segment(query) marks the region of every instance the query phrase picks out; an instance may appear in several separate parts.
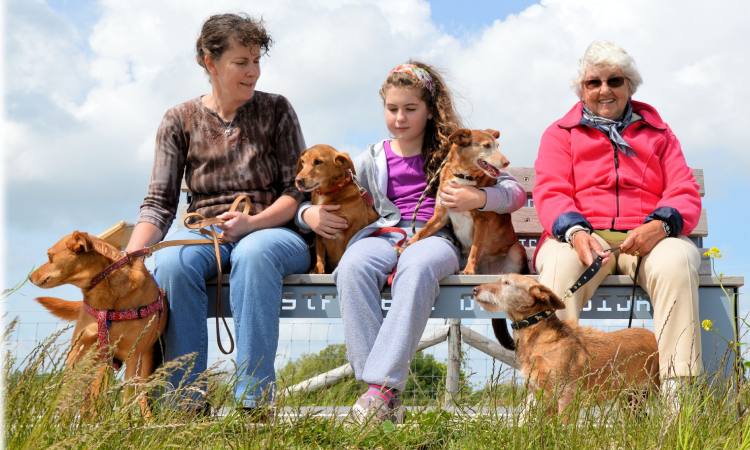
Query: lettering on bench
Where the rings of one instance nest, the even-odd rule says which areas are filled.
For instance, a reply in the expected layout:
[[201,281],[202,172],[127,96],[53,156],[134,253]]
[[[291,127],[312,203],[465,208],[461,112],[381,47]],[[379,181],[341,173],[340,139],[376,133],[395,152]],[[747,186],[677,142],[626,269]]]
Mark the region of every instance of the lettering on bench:
[[[586,302],[581,311],[581,318],[611,318],[615,316],[620,317],[628,317],[631,303],[631,293],[612,293],[609,289],[605,288],[600,290],[593,298]],[[636,301],[634,313],[634,318],[649,318],[653,315],[650,300],[641,294],[636,293]]]
[[473,311],[475,308],[475,301],[473,295],[462,294],[460,297],[460,311]]

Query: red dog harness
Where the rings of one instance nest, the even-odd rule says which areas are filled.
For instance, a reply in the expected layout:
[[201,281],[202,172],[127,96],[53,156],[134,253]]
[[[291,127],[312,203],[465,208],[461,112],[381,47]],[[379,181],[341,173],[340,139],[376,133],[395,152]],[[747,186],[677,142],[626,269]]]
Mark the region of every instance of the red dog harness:
[[[120,321],[140,319],[148,317],[156,313],[161,313],[164,309],[165,292],[159,288],[159,293],[155,301],[147,305],[125,310],[102,310],[96,309],[87,303],[84,303],[85,311],[89,314],[97,319],[97,325],[98,341],[101,353],[106,357],[109,350],[109,332],[112,321]],[[121,366],[122,362],[113,357],[112,364],[115,370],[119,370]]]
[[[94,308],[89,304],[84,301],[84,307],[86,312],[97,319],[97,328],[98,340],[100,351],[105,358],[108,357],[109,345],[109,332],[112,321],[117,321],[132,320],[144,318],[156,313],[161,313],[164,309],[165,292],[159,288],[157,299],[150,304],[127,310],[101,310]],[[123,257],[111,264],[93,278],[89,286],[90,290],[102,281],[114,271],[128,264],[136,258],[150,253],[150,249],[146,248],[130,253],[125,253]],[[112,357],[112,364],[115,370],[119,370],[123,363],[117,359]]]

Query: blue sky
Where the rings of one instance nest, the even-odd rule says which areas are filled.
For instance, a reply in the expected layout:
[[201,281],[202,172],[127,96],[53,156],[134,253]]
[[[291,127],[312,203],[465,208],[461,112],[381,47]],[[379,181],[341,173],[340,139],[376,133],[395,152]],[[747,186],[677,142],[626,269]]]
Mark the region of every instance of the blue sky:
[[[750,67],[741,37],[750,18],[742,1],[728,1],[709,9],[701,1],[600,1],[573,0],[474,2],[399,0],[340,0],[325,2],[299,0],[270,2],[249,13],[263,15],[277,43],[264,63],[259,89],[286,94],[298,112],[308,144],[325,142],[355,154],[386,133],[377,91],[387,69],[413,56],[439,66],[455,93],[460,112],[468,126],[500,128],[504,148],[514,166],[532,166],[541,131],[577,101],[569,86],[579,56],[593,39],[611,39],[621,44],[634,56],[645,81],[635,98],[655,105],[681,141],[690,166],[705,168],[710,233],[705,245],[719,247],[725,255],[718,263],[718,270],[730,275],[750,275],[750,244],[739,228],[750,221],[746,198],[750,197],[746,129],[750,121],[750,89],[745,79]],[[45,258],[47,247],[74,228],[97,233],[121,219],[134,221],[149,178],[155,130],[164,111],[170,106],[208,91],[207,81],[192,57],[194,41],[203,20],[215,11],[243,11],[248,2],[222,1],[105,2],[8,0],[5,12],[5,113],[3,121],[5,184],[5,262],[3,287],[12,286]],[[59,325],[32,301],[38,294],[80,298],[75,289],[44,291],[28,285],[3,303],[8,317],[21,316],[31,326],[22,333],[43,334]]]

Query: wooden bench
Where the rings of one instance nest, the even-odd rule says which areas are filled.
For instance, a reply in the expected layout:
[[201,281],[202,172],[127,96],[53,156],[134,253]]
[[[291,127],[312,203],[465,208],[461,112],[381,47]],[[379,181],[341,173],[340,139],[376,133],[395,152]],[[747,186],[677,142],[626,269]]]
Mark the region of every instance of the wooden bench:
[[[449,339],[449,370],[447,386],[449,397],[456,392],[461,339],[509,365],[516,366],[513,354],[500,347],[496,342],[460,325],[460,319],[487,319],[503,315],[485,312],[473,301],[472,290],[475,285],[495,280],[494,275],[452,275],[441,280],[439,293],[430,318],[452,319],[449,325],[423,338],[420,349]],[[726,343],[734,340],[740,323],[737,316],[740,287],[745,283],[743,277],[725,276],[719,279],[711,274],[711,261],[704,255],[700,269],[700,320],[712,320],[712,331],[702,331],[703,361],[707,372],[728,376],[732,373],[736,356]],[[281,318],[327,319],[340,318],[340,311],[335,284],[331,275],[295,274],[284,279]],[[628,276],[613,275],[606,278],[592,299],[584,306],[581,316],[583,320],[628,319],[632,281]],[[526,205],[512,214],[515,229],[531,258],[542,230],[530,195],[535,181],[533,168],[510,168],[511,172],[524,187],[528,195]],[[651,319],[651,306],[647,295],[639,288],[637,292],[635,315],[637,319]],[[342,366],[335,375],[323,374],[319,380],[309,380],[294,388],[307,389],[320,387],[350,372]],[[703,248],[703,240],[708,234],[707,215],[704,208],[697,226],[689,236],[699,248]],[[228,296],[228,281],[226,277],[221,283],[225,298],[223,314],[230,315]],[[700,187],[701,196],[706,195],[702,169],[694,169],[694,175]],[[390,291],[387,287],[383,292],[382,308],[385,316],[391,303]],[[207,282],[208,291],[218,288],[217,279]],[[120,237],[128,235],[128,226],[123,226]],[[209,298],[213,298],[213,292],[209,292]]]

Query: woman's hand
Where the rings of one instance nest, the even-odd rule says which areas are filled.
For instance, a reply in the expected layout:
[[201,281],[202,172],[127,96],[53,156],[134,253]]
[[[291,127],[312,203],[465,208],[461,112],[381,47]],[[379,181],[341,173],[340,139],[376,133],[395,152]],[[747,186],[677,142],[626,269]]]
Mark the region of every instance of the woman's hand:
[[576,252],[582,264],[587,267],[592,264],[596,256],[600,256],[603,258],[602,263],[605,264],[609,259],[611,253],[603,251],[602,247],[598,241],[594,237],[584,230],[574,232],[571,240],[571,244]]
[[653,220],[630,231],[620,247],[622,253],[630,254],[636,256],[644,256],[651,252],[654,247],[662,240],[666,237],[661,220]]
[[486,192],[473,186],[462,185],[452,180],[447,186],[440,190],[439,195],[439,200],[444,207],[460,212],[468,211],[485,207],[486,201]]
[[317,234],[326,239],[333,239],[338,232],[346,229],[349,225],[346,219],[332,212],[341,209],[341,205],[315,205],[306,209],[302,214],[302,220]]
[[258,228],[254,224],[254,216],[244,214],[238,211],[228,211],[217,216],[217,218],[223,220],[223,223],[215,225],[222,230],[222,238],[224,242],[236,242],[249,233],[256,230]]

